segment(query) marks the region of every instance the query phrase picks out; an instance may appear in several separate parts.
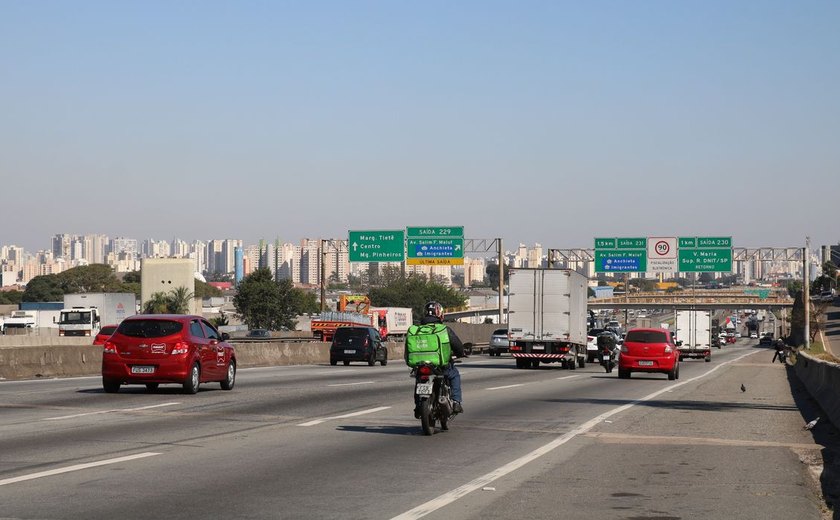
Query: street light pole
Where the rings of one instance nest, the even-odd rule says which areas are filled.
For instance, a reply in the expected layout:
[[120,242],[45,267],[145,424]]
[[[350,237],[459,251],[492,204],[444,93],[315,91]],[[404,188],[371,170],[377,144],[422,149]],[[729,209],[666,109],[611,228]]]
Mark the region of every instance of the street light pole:
[[806,246],[804,250],[803,261],[803,294],[805,313],[805,317],[804,330],[805,334],[804,343],[806,349],[810,349],[810,296],[809,267],[810,245],[810,237],[806,236]]

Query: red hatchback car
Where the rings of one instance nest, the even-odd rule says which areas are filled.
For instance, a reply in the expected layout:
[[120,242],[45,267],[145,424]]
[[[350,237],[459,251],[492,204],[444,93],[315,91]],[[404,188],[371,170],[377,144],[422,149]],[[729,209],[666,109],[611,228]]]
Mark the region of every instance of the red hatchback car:
[[679,354],[671,332],[665,329],[651,328],[649,329],[633,329],[628,331],[620,350],[618,373],[619,378],[629,378],[632,372],[650,372],[667,374],[669,380],[679,379]]
[[185,393],[195,394],[201,382],[220,382],[222,390],[231,390],[234,386],[236,371],[236,357],[234,348],[227,343],[228,334],[221,333],[201,316],[188,315],[144,314],[126,318],[104,345],[102,367],[102,382],[105,392],[112,393],[118,392],[121,384],[145,384],[148,390],[153,391],[161,384],[173,383],[182,385]]
[[116,330],[118,326],[116,325],[106,325],[101,327],[101,328],[94,338],[93,345],[103,345],[107,340]]

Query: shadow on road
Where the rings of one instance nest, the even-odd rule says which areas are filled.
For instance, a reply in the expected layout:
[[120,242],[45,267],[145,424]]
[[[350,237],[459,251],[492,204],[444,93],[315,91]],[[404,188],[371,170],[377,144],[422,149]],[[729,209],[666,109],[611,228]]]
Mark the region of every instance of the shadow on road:
[[355,425],[341,426],[335,428],[339,431],[344,431],[368,433],[386,434],[393,435],[423,435],[419,423],[418,426],[359,426]]

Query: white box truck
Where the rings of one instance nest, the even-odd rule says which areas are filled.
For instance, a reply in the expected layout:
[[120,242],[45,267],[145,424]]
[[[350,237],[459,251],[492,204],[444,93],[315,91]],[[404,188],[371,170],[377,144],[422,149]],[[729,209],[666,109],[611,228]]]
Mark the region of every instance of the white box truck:
[[370,312],[374,317],[374,326],[377,327],[383,340],[398,340],[405,337],[409,328],[413,323],[413,313],[412,308],[388,307],[371,307]]
[[537,368],[540,363],[561,363],[565,368],[572,369],[585,366],[587,353],[587,278],[576,271],[563,269],[525,269],[515,268],[510,270],[509,281],[508,314],[509,318],[508,329],[511,356],[516,360],[517,368]]
[[712,329],[711,310],[677,310],[675,320],[677,348],[680,354],[680,359],[689,358],[704,358],[706,362],[711,362]]
[[60,312],[58,320],[59,336],[76,336],[93,337],[103,325],[117,325],[127,317],[136,314],[136,297],[134,293],[83,293],[81,294],[65,294],[64,299],[64,307]]

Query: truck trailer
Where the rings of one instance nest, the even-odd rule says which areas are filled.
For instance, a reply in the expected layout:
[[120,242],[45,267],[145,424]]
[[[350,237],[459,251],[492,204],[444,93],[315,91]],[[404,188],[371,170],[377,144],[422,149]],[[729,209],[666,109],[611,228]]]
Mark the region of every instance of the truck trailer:
[[380,335],[383,340],[398,340],[405,337],[409,328],[413,323],[413,313],[412,308],[388,307],[370,307],[370,314],[374,316],[374,326],[378,328]]
[[712,331],[711,310],[680,310],[676,312],[675,320],[677,347],[680,354],[680,359],[689,358],[704,358],[706,362],[711,362]]
[[509,317],[508,332],[511,356],[515,359],[517,368],[537,368],[540,363],[561,363],[563,367],[573,370],[585,366],[587,353],[587,278],[576,271],[564,269],[525,269],[515,268],[510,270],[509,281],[508,313]]

